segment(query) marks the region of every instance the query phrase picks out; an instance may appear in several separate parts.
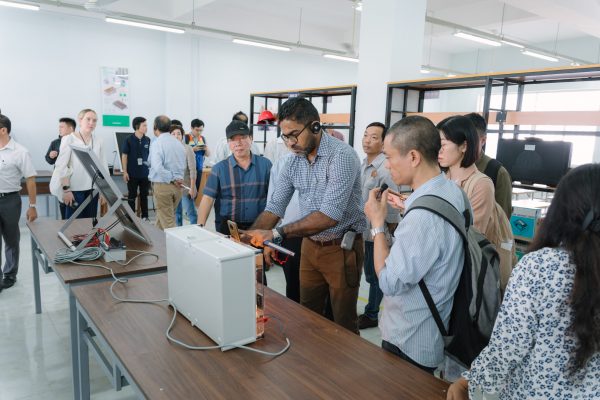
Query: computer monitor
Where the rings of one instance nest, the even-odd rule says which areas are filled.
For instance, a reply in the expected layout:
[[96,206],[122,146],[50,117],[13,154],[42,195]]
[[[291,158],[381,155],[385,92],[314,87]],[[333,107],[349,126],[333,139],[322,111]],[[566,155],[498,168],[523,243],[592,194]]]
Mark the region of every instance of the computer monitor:
[[501,162],[508,171],[513,181],[518,181],[524,184],[541,184],[551,186],[556,186],[560,180],[567,172],[570,166],[572,149],[572,143],[563,141],[545,141],[535,138],[527,138],[523,140],[515,139],[500,139],[498,143],[496,159]]
[[[85,170],[92,179],[93,183],[94,193],[80,205],[73,215],[61,228],[58,232],[59,237],[74,251],[75,247],[71,242],[64,234],[69,226],[90,201],[93,196],[99,193],[106,199],[108,207],[108,211],[98,222],[96,228],[104,228],[116,217],[125,230],[131,233],[140,240],[149,244],[152,244],[150,237],[145,230],[141,221],[137,218],[110,175],[109,172],[100,161],[92,149],[71,145],[73,154],[80,160]],[[87,238],[78,245],[77,249],[83,248],[94,234],[89,234]]]

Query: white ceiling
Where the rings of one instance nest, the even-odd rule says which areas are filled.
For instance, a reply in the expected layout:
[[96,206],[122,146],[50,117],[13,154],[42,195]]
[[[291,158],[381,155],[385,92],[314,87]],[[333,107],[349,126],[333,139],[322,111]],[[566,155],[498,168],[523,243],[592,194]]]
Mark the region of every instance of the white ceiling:
[[[89,11],[128,14],[186,24],[194,22],[197,26],[259,37],[266,39],[298,43],[340,51],[348,51],[353,41],[353,32],[357,44],[360,26],[360,12],[354,11],[354,0],[121,0],[96,0],[100,8]],[[529,44],[552,43],[556,40],[595,36],[600,39],[600,0],[428,0],[428,16],[493,34],[503,33],[506,37]],[[437,25],[426,24],[424,42],[429,46],[431,32],[431,49],[450,54],[462,53],[488,47],[452,36],[453,29]],[[62,0],[58,2],[81,5],[93,3],[94,0]],[[367,8],[369,2],[378,0],[362,0]],[[45,3],[57,3],[57,0],[46,0]]]

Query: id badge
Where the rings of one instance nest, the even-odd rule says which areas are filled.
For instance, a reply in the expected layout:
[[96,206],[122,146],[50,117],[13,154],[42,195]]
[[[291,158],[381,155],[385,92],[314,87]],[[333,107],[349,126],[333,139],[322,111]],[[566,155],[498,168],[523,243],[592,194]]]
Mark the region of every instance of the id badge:
[[138,166],[142,166],[143,164],[143,159],[141,158],[137,158],[137,164]]

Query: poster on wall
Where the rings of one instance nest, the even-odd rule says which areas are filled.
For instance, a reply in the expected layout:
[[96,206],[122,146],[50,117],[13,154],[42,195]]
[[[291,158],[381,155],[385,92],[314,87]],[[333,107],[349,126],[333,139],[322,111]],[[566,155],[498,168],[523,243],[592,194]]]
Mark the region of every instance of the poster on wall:
[[101,67],[102,112],[102,126],[128,127],[130,123],[130,112],[129,79],[128,68],[118,67]]

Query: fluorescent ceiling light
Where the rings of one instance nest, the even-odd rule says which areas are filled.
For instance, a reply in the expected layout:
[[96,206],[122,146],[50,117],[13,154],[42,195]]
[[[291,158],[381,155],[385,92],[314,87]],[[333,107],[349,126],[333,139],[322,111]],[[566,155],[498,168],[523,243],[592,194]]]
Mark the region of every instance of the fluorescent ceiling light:
[[451,73],[447,73],[446,76],[449,77],[455,77],[458,75]]
[[0,6],[4,6],[28,10],[37,11],[40,9],[39,5],[35,5],[22,3],[18,3],[9,1],[0,1]]
[[559,60],[558,58],[543,54],[535,52],[528,50],[524,50],[523,49],[522,54],[552,62],[558,62]]
[[354,62],[358,63],[360,59],[356,58],[348,57],[331,54],[324,54],[323,57],[333,59],[345,61]]
[[233,43],[234,43],[253,46],[266,48],[281,51],[289,51],[292,50],[288,47],[281,46],[263,43],[259,42],[251,41],[240,39],[233,39]]
[[429,74],[431,71],[430,70],[425,68],[421,68],[420,71],[420,73],[425,74]]
[[526,47],[522,45],[514,42],[505,40],[501,40],[501,42],[507,45],[519,48],[523,48]]
[[119,19],[108,17],[105,18],[106,22],[125,25],[136,27],[149,29],[167,32],[172,33],[176,33],[181,34],[185,33],[185,30],[177,28],[173,28],[165,26],[146,23],[139,22],[128,20]]
[[478,36],[463,32],[458,32],[454,34],[454,36],[465,39],[484,44],[492,46],[501,46],[501,43],[497,41]]
[[573,66],[580,66],[581,64],[577,62],[571,62],[570,65]]

